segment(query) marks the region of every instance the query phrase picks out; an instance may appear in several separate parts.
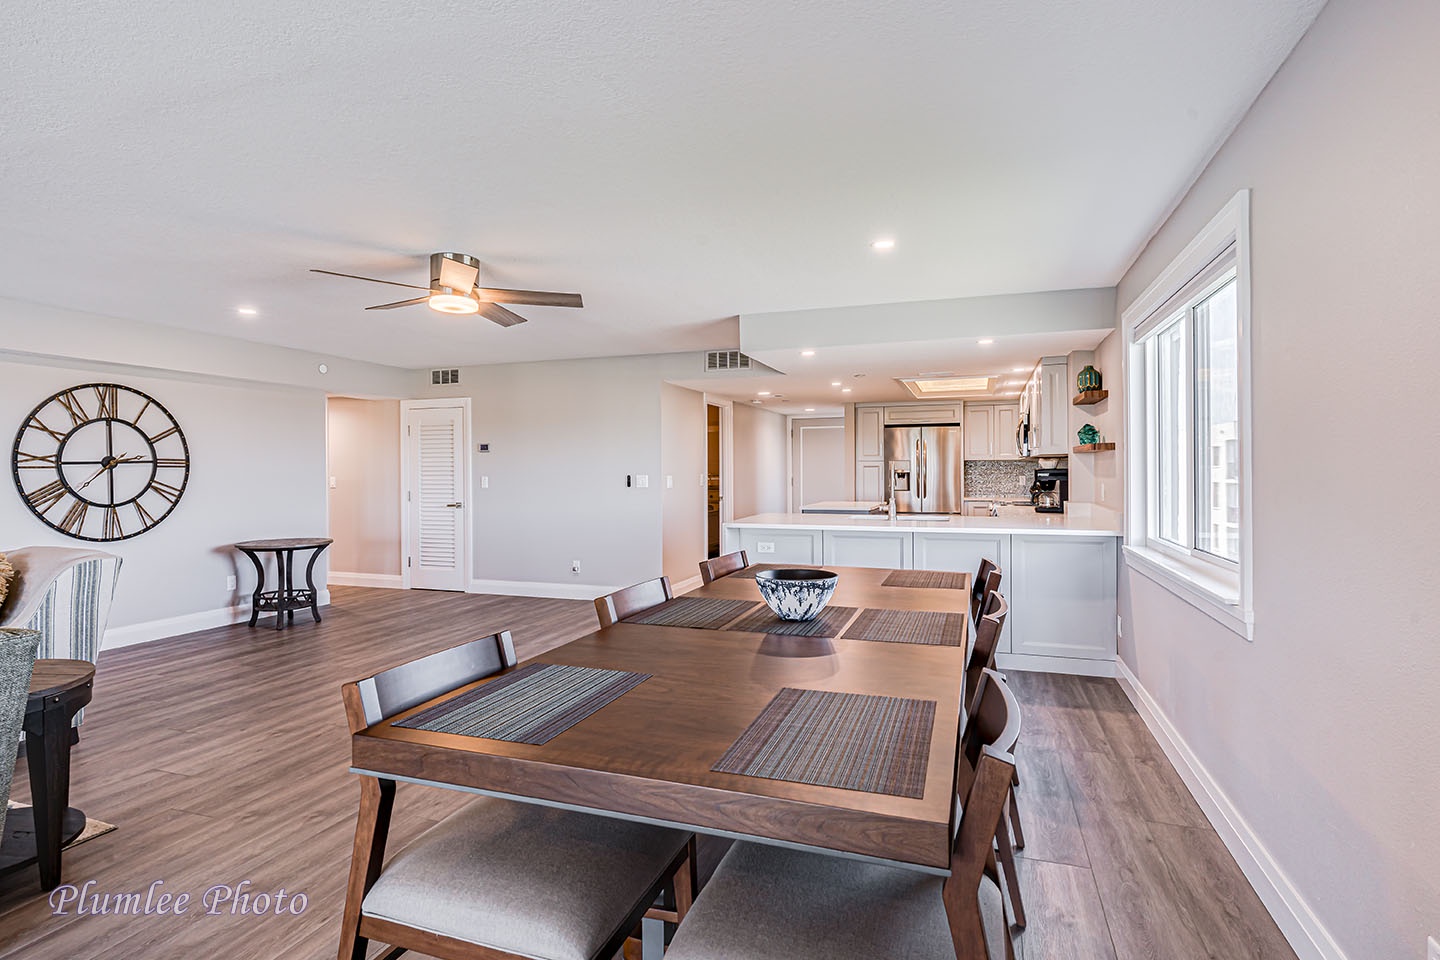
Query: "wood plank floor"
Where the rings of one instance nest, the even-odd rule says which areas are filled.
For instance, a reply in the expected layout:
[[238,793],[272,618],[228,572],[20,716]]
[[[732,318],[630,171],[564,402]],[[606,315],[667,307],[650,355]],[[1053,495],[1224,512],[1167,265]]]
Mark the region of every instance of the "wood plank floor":
[[[108,893],[142,892],[155,880],[198,899],[211,885],[250,882],[251,891],[305,893],[309,906],[300,916],[209,914],[198,904],[182,917],[54,916],[31,871],[0,878],[0,958],[79,960],[102,957],[177,960],[222,954],[232,958],[333,958],[359,787],[348,772],[348,739],[338,693],[341,682],[500,629],[512,629],[522,658],[542,652],[594,628],[593,606],[582,602],[336,587],[323,624],[300,621],[289,631],[228,627],[103,654],[73,768],[72,803],[120,829],[66,852],[65,879]],[[1030,925],[1016,940],[1021,960],[1198,960],[1211,957],[1293,960],[1294,955],[1115,681],[1011,672],[1025,712],[1020,793],[1027,842],[1020,868]],[[396,849],[465,801],[459,794],[401,784],[391,848]],[[702,874],[707,876],[726,845],[710,840],[702,843]],[[23,762],[17,769],[15,799],[28,799]]]

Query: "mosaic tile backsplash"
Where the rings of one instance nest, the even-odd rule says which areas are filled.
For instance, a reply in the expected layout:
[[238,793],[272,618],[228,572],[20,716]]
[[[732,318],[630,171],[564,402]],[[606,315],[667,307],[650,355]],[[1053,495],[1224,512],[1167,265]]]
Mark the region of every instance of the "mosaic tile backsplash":
[[[966,461],[964,465],[964,495],[966,499],[1003,498],[1015,497],[1028,498],[1037,465],[1034,461],[1011,460],[1007,461]],[[1063,459],[1060,466],[1066,465]]]

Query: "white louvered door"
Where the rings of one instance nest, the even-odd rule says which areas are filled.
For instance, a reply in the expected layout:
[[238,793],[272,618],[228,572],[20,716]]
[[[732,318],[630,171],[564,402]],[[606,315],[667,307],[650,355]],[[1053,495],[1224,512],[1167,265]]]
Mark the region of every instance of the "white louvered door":
[[464,488],[466,448],[463,407],[410,408],[406,419],[409,531],[408,558],[410,583],[413,588],[462,591],[466,590],[465,553],[467,546],[464,503],[467,493]]

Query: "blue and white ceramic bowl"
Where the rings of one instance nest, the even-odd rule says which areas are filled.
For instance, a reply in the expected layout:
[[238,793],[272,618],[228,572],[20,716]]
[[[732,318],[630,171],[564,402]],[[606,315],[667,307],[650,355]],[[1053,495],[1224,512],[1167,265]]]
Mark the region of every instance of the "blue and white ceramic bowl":
[[810,569],[773,569],[755,573],[755,580],[763,598],[774,613],[783,620],[804,621],[814,619],[833,595],[839,576],[829,571]]

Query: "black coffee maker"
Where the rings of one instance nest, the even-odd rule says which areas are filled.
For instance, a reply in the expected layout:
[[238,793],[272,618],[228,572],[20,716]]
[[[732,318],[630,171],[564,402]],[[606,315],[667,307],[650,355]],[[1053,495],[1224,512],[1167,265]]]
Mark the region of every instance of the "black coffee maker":
[[1068,469],[1036,469],[1035,478],[1031,488],[1032,502],[1037,513],[1064,513],[1064,505],[1068,498]]

